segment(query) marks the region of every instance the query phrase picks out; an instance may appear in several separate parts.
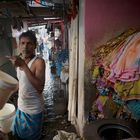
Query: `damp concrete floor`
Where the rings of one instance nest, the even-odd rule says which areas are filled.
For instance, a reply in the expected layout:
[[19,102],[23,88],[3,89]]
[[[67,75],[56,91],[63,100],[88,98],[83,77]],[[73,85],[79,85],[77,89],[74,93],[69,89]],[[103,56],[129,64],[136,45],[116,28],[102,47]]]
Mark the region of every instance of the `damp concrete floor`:
[[68,99],[68,95],[67,84],[61,83],[61,81],[59,77],[54,74],[52,74],[50,68],[49,63],[46,63],[46,77],[44,91],[45,109],[45,118],[43,127],[43,131],[42,136],[43,134],[42,140],[53,140],[53,137],[58,134],[57,133],[58,130],[63,130],[67,132],[72,132],[76,133],[75,127],[68,121],[67,107]]

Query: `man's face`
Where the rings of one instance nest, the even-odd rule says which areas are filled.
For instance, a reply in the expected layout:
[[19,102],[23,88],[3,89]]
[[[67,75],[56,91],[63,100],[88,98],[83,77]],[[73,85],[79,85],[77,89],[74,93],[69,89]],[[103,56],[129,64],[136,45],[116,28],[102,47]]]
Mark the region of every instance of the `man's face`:
[[23,57],[24,58],[29,58],[34,55],[35,51],[35,47],[36,47],[34,43],[35,42],[33,42],[27,37],[21,37],[21,39],[19,41],[19,50]]

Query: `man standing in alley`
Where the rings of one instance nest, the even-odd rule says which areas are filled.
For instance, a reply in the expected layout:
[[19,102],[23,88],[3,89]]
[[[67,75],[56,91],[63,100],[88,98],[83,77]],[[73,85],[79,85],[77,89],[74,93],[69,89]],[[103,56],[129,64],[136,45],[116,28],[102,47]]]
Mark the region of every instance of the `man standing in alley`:
[[29,140],[36,140],[40,139],[43,120],[43,106],[44,108],[43,94],[42,94],[44,86],[45,80],[45,63],[43,59],[35,55],[35,51],[37,43],[37,40],[35,34],[31,31],[26,31],[28,32],[23,32],[19,37],[19,48],[20,56],[14,56],[9,59],[13,62],[12,63],[16,66],[17,72],[17,77],[19,81],[18,101],[18,105],[15,117],[12,126],[12,131],[14,135],[20,139]]

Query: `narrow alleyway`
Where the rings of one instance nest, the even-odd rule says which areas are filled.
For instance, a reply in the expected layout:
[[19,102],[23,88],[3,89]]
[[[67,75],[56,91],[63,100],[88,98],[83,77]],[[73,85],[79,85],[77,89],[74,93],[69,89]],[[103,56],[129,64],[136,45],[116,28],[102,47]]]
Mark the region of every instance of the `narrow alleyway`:
[[63,130],[67,132],[76,132],[75,128],[74,127],[67,119],[67,101],[68,99],[66,91],[66,85],[61,84],[60,78],[53,73],[51,71],[50,66],[51,62],[50,61],[46,61],[46,80],[44,90],[45,108],[45,114],[43,130],[43,140],[52,140],[55,135],[57,135],[57,130]]

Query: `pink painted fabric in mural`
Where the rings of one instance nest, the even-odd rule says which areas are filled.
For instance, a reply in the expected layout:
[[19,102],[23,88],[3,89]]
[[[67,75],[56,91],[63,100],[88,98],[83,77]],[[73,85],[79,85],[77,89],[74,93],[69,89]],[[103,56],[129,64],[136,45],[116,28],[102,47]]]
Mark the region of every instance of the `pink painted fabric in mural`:
[[129,37],[126,41],[126,42],[122,48],[117,54],[116,58],[114,59],[110,65],[110,74],[108,78],[109,81],[115,82],[117,80],[126,81],[131,81],[138,80],[140,72],[140,32],[137,33]]

